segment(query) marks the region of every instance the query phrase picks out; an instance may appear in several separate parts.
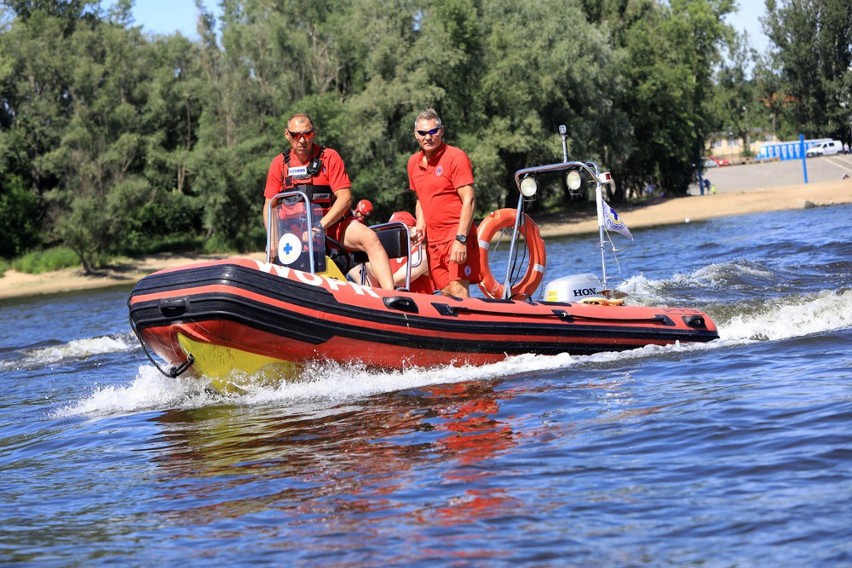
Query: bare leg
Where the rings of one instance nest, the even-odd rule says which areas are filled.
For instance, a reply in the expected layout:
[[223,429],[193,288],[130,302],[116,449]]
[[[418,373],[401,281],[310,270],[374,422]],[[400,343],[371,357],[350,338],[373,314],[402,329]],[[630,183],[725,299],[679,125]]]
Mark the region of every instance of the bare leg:
[[364,251],[368,256],[373,274],[378,281],[381,288],[388,290],[394,290],[394,283],[387,254],[378,237],[372,229],[358,222],[354,222],[349,224],[344,233],[343,245],[345,249]]

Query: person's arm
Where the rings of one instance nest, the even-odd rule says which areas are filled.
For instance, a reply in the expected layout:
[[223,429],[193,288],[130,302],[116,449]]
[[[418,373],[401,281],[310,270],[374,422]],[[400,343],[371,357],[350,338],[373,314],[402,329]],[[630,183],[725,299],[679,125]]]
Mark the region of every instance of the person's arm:
[[340,189],[334,193],[335,198],[334,202],[326,214],[322,218],[320,222],[325,229],[334,224],[350,211],[352,198],[350,188]]
[[[475,202],[474,190],[472,185],[465,185],[457,189],[462,204],[457,235],[468,235],[472,225]],[[455,240],[450,252],[450,260],[459,264],[465,263],[467,256],[467,246]]]
[[462,203],[458,230],[457,234],[463,235],[467,235],[472,225],[475,202],[475,197],[473,185],[466,185],[457,189]]
[[269,227],[268,226],[268,220],[270,204],[271,204],[271,199],[265,197],[264,203],[262,209],[262,215],[264,227],[268,231]]
[[414,245],[423,243],[426,239],[426,235],[425,220],[422,208],[419,200],[416,200],[415,211],[416,225],[410,232],[411,239]]
[[269,209],[271,202],[271,197],[280,192],[283,184],[283,167],[284,169],[283,157],[279,155],[272,160],[268,169],[267,178],[264,190],[265,201],[262,210],[262,214],[264,226],[268,232],[268,221]]
[[344,162],[337,152],[329,148],[325,152],[323,159],[325,166],[325,177],[333,193],[334,201],[329,209],[320,221],[325,230],[351,212],[352,202],[351,181],[346,171]]

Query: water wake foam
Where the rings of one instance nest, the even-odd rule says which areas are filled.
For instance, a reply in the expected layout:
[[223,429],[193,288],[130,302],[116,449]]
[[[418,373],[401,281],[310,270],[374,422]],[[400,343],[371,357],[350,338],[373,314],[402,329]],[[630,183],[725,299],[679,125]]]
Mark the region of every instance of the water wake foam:
[[[839,290],[822,290],[810,292],[793,291],[773,284],[778,278],[771,270],[757,263],[738,261],[706,266],[690,274],[677,274],[668,280],[653,280],[641,275],[630,278],[620,289],[630,294],[630,302],[642,305],[678,305],[671,300],[678,290],[688,289],[693,296],[718,297],[712,290],[722,288],[728,293],[727,297],[703,308],[716,321],[721,338],[735,341],[752,340],[781,340],[843,329],[852,326],[852,290],[847,288]],[[755,290],[767,291],[766,297],[756,296]],[[694,299],[684,305],[696,305]]]
[[566,353],[552,356],[528,354],[510,357],[500,362],[482,366],[439,367],[430,369],[412,368],[401,371],[377,371],[355,364],[317,363],[305,369],[299,380],[275,384],[254,384],[241,393],[214,393],[206,389],[203,381],[190,378],[171,379],[162,375],[151,365],[140,367],[138,377],[129,385],[97,388],[88,398],[54,412],[57,417],[84,415],[97,417],[151,410],[186,409],[225,404],[245,406],[261,406],[274,404],[278,407],[291,407],[297,412],[333,408],[380,394],[420,388],[433,385],[509,378],[513,376],[580,366],[600,365],[612,362],[658,356],[665,353],[709,348],[707,344],[693,345],[650,346],[626,352],[601,353],[587,356],[572,356]]
[[38,368],[48,365],[57,364],[67,360],[77,360],[100,355],[132,351],[138,347],[137,339],[130,333],[80,339],[57,345],[21,351],[13,360],[0,361],[0,370],[24,368],[29,369]]
[[672,305],[677,299],[678,294],[687,294],[686,301],[694,301],[695,296],[703,296],[707,298],[716,297],[719,290],[752,294],[754,289],[767,289],[775,278],[775,274],[768,268],[758,263],[747,261],[725,262],[708,265],[688,274],[676,273],[670,279],[658,280],[650,279],[643,275],[634,276],[627,279],[619,289],[629,294],[640,305]]
[[852,326],[852,290],[846,290],[841,292],[825,291],[815,294],[755,303],[752,307],[753,313],[733,315],[728,321],[719,324],[721,338],[735,340],[780,340],[844,329]]
[[532,355],[513,357],[499,363],[478,367],[442,367],[431,369],[412,368],[402,371],[381,371],[369,370],[358,364],[317,363],[306,368],[299,381],[282,382],[276,385],[260,384],[250,386],[242,393],[215,393],[206,389],[203,381],[191,378],[167,378],[150,365],[140,367],[137,377],[130,385],[99,387],[87,398],[53,412],[55,417],[63,417],[79,415],[104,416],[148,410],[161,410],[173,408],[187,409],[219,404],[262,405],[272,403],[304,409],[305,405],[329,407],[379,394],[399,391],[432,385],[481,380],[571,365],[574,359],[568,354],[548,357]]

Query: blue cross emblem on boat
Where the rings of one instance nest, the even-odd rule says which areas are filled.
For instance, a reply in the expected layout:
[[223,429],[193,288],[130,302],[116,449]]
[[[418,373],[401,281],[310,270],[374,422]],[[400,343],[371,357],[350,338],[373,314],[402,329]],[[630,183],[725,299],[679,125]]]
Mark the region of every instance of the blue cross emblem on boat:
[[289,265],[298,259],[302,250],[302,244],[300,238],[291,233],[285,233],[281,238],[278,244],[278,253],[279,261],[285,265]]

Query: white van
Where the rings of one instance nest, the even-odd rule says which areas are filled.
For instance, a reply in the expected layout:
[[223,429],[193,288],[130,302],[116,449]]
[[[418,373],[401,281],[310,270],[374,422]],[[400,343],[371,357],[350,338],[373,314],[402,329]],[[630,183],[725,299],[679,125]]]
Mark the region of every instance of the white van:
[[821,156],[834,155],[842,152],[842,142],[835,140],[830,140],[832,141],[823,142],[807,149],[806,154],[807,157]]

